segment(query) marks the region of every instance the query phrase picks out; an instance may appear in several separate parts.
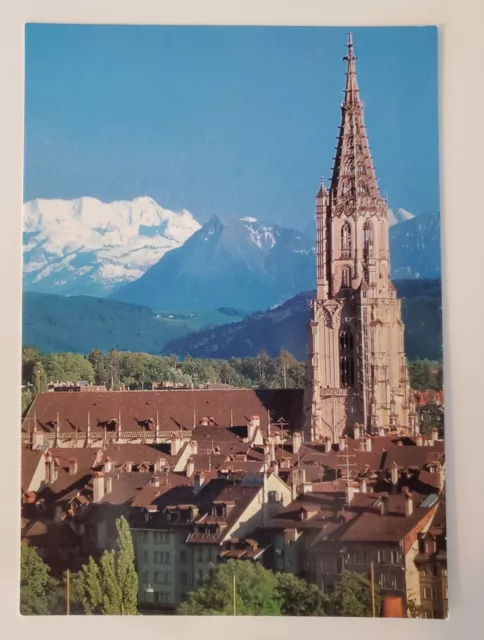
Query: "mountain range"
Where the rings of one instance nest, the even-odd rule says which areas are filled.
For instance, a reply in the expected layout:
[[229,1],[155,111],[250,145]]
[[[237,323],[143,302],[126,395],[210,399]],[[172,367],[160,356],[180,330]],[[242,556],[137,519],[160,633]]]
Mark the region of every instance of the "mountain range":
[[[274,356],[282,349],[286,349],[303,361],[306,356],[306,325],[309,319],[308,301],[314,294],[310,292],[297,295],[276,308],[248,315],[242,311],[225,307],[201,312],[156,312],[147,307],[87,296],[64,297],[57,295],[26,292],[23,297],[23,345],[36,347],[45,352],[70,351],[78,353],[87,353],[96,348],[107,350],[114,348],[126,351],[137,351],[156,354],[219,358],[254,356],[263,349]],[[394,282],[402,299],[402,308],[405,325],[405,345],[407,356],[411,359],[426,358],[440,360],[442,355],[442,329],[440,281],[409,280]]]
[[300,232],[275,225],[266,225],[252,218],[221,220],[219,216],[214,217],[188,239],[183,246],[168,253],[156,264],[137,280],[114,292],[112,298],[126,302],[148,305],[159,309],[180,308],[205,309],[227,306],[255,310],[278,304],[310,286],[315,279],[315,259],[313,242]]
[[[80,198],[76,200],[34,200],[24,205],[24,290],[73,296],[90,295],[163,309],[210,309],[227,306],[250,310],[258,310],[278,305],[300,292],[311,289],[315,280],[314,233],[308,228],[309,236],[300,231],[258,221],[254,218],[226,219],[215,215],[202,226],[186,209],[177,213],[163,208],[150,198],[142,198],[105,204],[93,198]],[[424,279],[440,277],[440,219],[438,211],[415,216],[402,208],[389,212],[392,277]]]
[[201,226],[187,210],[175,212],[163,208],[149,197],[141,197],[134,200],[103,203],[94,198],[84,197],[69,201],[37,199],[24,204],[23,217],[24,290],[69,295],[82,295],[106,296],[118,286],[138,278],[169,251],[182,245]]
[[[315,295],[314,290],[298,295],[275,308],[262,312],[252,314],[240,321],[206,329],[169,341],[163,349],[163,354],[209,358],[222,358],[255,356],[263,350],[273,357],[282,349],[286,349],[300,360],[305,360],[307,351],[307,324],[310,318],[309,302]],[[405,353],[410,360],[420,359],[442,360],[442,328],[441,285],[440,280],[403,280],[394,282],[398,294],[402,299],[402,316],[405,327]]]

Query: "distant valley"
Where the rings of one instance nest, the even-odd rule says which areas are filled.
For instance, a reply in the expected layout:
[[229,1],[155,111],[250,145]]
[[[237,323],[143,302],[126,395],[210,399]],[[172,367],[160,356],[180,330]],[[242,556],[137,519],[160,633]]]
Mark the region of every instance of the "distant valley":
[[[62,351],[86,353],[95,348],[106,350],[113,348],[157,354],[215,358],[252,356],[264,349],[271,355],[275,355],[282,349],[286,349],[303,361],[306,354],[306,325],[309,319],[308,299],[314,295],[311,291],[297,295],[278,307],[262,312],[247,314],[242,310],[227,308],[199,311],[154,311],[148,307],[86,296],[66,298],[49,294],[24,293],[23,344],[36,347],[45,352]],[[425,358],[439,360],[442,356],[441,281],[409,280],[394,282],[402,299],[406,352],[410,359]]]

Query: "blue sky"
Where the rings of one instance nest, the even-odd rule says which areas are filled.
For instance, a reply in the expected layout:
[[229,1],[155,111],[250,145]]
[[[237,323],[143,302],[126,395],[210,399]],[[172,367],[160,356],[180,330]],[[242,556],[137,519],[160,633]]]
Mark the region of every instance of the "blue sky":
[[[94,196],[106,202],[148,195],[169,209],[186,208],[203,221],[215,213],[225,217],[247,215],[303,229],[314,216],[314,199],[320,175],[329,178],[339,124],[345,77],[344,54],[348,28],[197,27],[40,25],[26,26],[25,199]],[[353,28],[360,92],[365,104],[365,119],[381,191],[389,197],[390,205],[418,213],[439,208],[438,159],[437,31],[434,27]]]

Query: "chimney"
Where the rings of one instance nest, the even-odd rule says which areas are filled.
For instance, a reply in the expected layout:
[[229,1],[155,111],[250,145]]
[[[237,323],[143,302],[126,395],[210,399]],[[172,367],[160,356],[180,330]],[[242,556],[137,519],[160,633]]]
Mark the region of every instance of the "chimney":
[[182,446],[182,442],[181,438],[179,434],[176,434],[172,436],[170,449],[170,455],[172,456],[176,456],[179,452]]
[[273,471],[274,475],[278,476],[279,474],[279,465],[277,461],[273,461],[272,463]]
[[423,438],[421,434],[419,433],[416,438],[416,445],[419,446],[423,446]]
[[255,436],[256,430],[260,423],[260,420],[258,416],[252,416],[248,423],[247,424],[247,434],[249,442],[252,442]]
[[388,514],[388,498],[389,500],[388,494],[382,494],[380,497],[380,509],[381,515],[385,515]]
[[71,458],[69,461],[69,473],[70,475],[74,475],[77,474],[78,470],[78,463],[76,458]]
[[436,442],[439,438],[439,434],[437,426],[432,429],[432,441]]
[[372,451],[372,439],[370,436],[366,436],[364,439],[365,443],[365,451],[370,452]]
[[304,494],[311,493],[313,490],[313,486],[311,482],[303,482],[302,485],[302,493]]
[[433,446],[435,441],[433,438],[433,434],[432,432],[432,437],[428,438],[426,438],[426,442],[427,446]]
[[105,490],[105,494],[108,494],[112,492],[112,476],[105,476],[105,485],[104,483]]
[[187,462],[186,469],[186,474],[187,478],[193,477],[192,476],[194,472],[195,468],[195,467],[193,458],[189,458]]
[[112,461],[111,457],[108,456],[104,465],[104,472],[110,472],[112,469]]
[[194,474],[194,495],[198,494],[202,487],[204,483],[205,479],[205,474],[202,472]]
[[133,463],[128,461],[128,462],[125,463],[126,472],[132,472]]
[[101,472],[95,472],[93,479],[93,503],[99,503],[104,496],[105,490],[105,485],[104,474]]
[[44,445],[44,436],[43,432],[37,429],[34,429],[32,443],[33,449],[40,448]]
[[344,451],[346,447],[346,438],[343,436],[342,435],[339,439],[339,451]]
[[296,454],[298,453],[301,447],[302,439],[301,433],[297,432],[295,434],[294,432],[292,439],[292,443],[293,453]]
[[276,459],[276,447],[274,438],[271,435],[269,438],[269,453],[270,459],[271,461]]
[[197,455],[198,453],[198,442],[194,440],[192,440],[191,443],[191,447],[192,455]]
[[414,506],[412,493],[408,491],[406,491],[404,495],[405,495],[405,516],[408,517],[412,515]]
[[332,443],[330,438],[328,437],[327,436],[324,440],[324,449],[325,453],[330,453],[332,450]]
[[360,438],[361,429],[359,424],[357,423],[354,424],[353,436],[355,440],[359,440]]
[[382,426],[381,425],[378,429],[378,435],[383,437],[384,436],[386,435],[385,428]]
[[160,480],[158,476],[154,475],[151,479],[151,485],[155,487],[159,487],[160,485]]
[[47,483],[51,483],[55,482],[56,478],[56,475],[55,462],[53,458],[51,453],[47,453],[46,455],[47,475]]
[[394,487],[398,484],[399,476],[399,471],[397,465],[394,463],[391,468],[391,482]]
[[444,467],[445,466],[441,465],[438,469],[439,483],[439,488],[440,492],[443,492],[445,483],[445,472]]
[[367,493],[367,481],[366,477],[364,477],[360,479],[360,493]]

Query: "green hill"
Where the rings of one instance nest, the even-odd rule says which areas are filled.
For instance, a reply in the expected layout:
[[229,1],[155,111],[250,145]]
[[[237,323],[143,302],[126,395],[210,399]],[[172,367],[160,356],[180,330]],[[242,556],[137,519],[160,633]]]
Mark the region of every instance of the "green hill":
[[23,294],[23,344],[36,347],[44,352],[70,351],[76,353],[85,353],[95,348],[106,350],[113,348],[126,351],[137,351],[159,355],[168,341],[208,327],[239,320],[243,317],[243,312],[231,309],[209,310],[201,312],[179,311],[155,311],[147,307],[87,296],[65,297],[58,295],[27,292]]
[[[264,312],[253,314],[238,322],[204,330],[170,341],[164,348],[164,354],[176,354],[182,356],[189,354],[193,357],[220,358],[255,356],[264,348],[270,356],[276,356],[282,348],[288,350],[299,360],[305,360],[307,348],[307,338],[306,327],[310,316],[308,300],[314,296],[314,292],[305,292],[289,300],[282,305]],[[408,358],[412,360],[421,359],[442,360],[442,317],[440,280],[401,280],[394,283],[402,300],[402,314],[405,327],[405,349]]]

